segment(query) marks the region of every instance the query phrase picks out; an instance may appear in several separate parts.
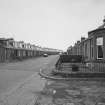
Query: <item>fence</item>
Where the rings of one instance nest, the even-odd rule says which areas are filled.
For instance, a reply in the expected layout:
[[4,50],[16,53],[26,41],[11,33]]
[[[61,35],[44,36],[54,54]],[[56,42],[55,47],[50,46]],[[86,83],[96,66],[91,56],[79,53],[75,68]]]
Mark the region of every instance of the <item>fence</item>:
[[56,70],[60,71],[60,72],[75,73],[73,72],[84,73],[105,73],[105,62],[102,61],[98,62],[88,62],[82,61],[82,57],[80,56],[81,57],[77,56],[72,55],[74,56],[72,56],[68,55],[70,56],[66,55],[62,55],[64,56],[60,56],[60,57],[55,66],[56,66]]

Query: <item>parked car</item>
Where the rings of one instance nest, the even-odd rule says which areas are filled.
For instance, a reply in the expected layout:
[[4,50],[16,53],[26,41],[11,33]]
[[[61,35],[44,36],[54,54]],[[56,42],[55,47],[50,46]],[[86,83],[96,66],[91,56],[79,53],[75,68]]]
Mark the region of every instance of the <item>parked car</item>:
[[48,57],[48,54],[43,54],[44,57]]

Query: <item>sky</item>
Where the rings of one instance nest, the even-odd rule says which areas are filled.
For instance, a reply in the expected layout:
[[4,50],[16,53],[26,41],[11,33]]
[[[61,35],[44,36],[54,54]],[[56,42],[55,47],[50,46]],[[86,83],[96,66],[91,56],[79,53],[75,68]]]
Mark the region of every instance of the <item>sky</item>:
[[105,0],[0,0],[0,37],[9,38],[14,38],[14,40],[19,41],[24,41],[24,42],[33,44],[38,45],[44,47],[59,49],[63,50],[65,51],[69,46],[74,44],[78,39],[79,41],[81,37],[87,37],[88,35],[88,31],[94,30],[95,29],[101,25],[102,25],[104,16],[105,16]]

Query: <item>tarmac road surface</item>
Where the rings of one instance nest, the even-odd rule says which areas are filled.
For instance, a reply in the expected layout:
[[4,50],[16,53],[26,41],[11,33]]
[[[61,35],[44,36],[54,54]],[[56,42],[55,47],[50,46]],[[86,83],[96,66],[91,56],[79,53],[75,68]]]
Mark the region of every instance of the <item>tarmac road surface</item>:
[[58,58],[58,56],[50,56],[45,58],[43,57],[35,59],[33,59],[21,62],[13,63],[6,64],[0,65],[0,92],[1,90],[0,97],[0,105],[105,105],[105,80],[74,80],[72,79],[68,81],[62,80],[54,80],[42,78],[38,75],[39,70],[45,68],[43,69],[51,70],[55,63]]
[[55,60],[59,57],[57,56],[51,56],[47,57],[42,57],[31,59],[18,62],[12,63],[1,63],[0,66],[0,95],[8,92],[11,91],[21,84],[25,82],[23,81],[27,81],[27,79],[31,78],[33,74],[34,75],[36,72],[40,72],[38,71],[43,68],[47,68],[47,69],[51,67],[53,64],[54,66]]

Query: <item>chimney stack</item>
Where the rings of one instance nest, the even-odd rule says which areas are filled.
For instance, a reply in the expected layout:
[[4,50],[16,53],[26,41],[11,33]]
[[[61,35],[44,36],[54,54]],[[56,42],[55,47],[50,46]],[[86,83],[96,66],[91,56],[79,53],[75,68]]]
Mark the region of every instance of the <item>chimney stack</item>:
[[81,42],[85,40],[85,37],[81,37]]
[[104,15],[103,24],[102,25],[97,28],[99,29],[101,29],[105,28],[105,17]]
[[103,23],[105,24],[105,17],[104,15]]

